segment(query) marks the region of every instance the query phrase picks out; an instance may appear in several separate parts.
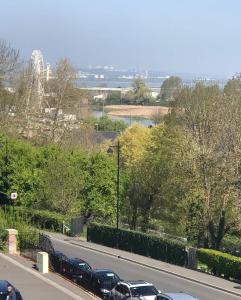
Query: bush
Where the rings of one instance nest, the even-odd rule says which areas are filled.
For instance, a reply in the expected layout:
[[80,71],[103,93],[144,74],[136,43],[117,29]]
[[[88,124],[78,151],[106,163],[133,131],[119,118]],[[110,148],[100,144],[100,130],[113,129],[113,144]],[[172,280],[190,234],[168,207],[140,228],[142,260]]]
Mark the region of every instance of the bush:
[[182,266],[186,266],[187,256],[185,249],[186,245],[180,242],[172,241],[162,238],[138,232],[121,229],[117,230],[116,228],[110,226],[102,225],[96,223],[92,223],[88,226],[87,233],[87,240],[110,247],[117,247],[117,240],[119,249],[134,253],[164,261]]
[[5,250],[6,246],[7,235],[7,231],[3,229],[0,229],[0,250],[3,251]]
[[30,224],[35,226],[40,229],[44,229],[51,230],[58,232],[62,232],[62,226],[64,221],[67,222],[68,220],[63,216],[59,214],[53,212],[41,210],[36,210],[28,209],[24,207],[10,206],[6,206],[5,205],[4,210],[5,213],[9,213],[15,216],[19,216],[26,219]]
[[197,252],[198,261],[203,264],[207,265],[208,268],[213,274],[225,277],[227,279],[232,278],[230,279],[235,279],[240,280],[241,278],[241,258],[225,253],[219,251],[208,249],[198,249]]
[[18,211],[14,211],[10,209],[8,211],[0,209],[0,250],[4,250],[6,247],[6,242],[8,233],[6,229],[11,228],[18,230],[18,236],[17,234],[18,244],[18,248],[21,249],[30,249],[35,248],[38,244],[38,231],[30,225],[30,223],[29,219]]

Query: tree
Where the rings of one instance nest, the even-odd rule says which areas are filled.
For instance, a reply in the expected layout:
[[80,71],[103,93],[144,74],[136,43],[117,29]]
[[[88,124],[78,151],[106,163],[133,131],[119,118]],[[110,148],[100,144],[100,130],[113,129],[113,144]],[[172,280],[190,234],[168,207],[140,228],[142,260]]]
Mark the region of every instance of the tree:
[[121,173],[124,174],[124,182],[125,188],[123,205],[127,218],[132,229],[136,229],[138,215],[138,211],[140,207],[140,203],[144,197],[141,197],[140,191],[142,184],[141,179],[145,180],[145,176],[139,172],[140,168],[139,167],[145,152],[145,147],[147,142],[150,135],[150,129],[142,126],[138,124],[135,124],[124,131],[119,138],[120,146],[120,154],[122,169]]
[[80,151],[67,151],[57,147],[53,148],[47,148],[45,153],[47,160],[42,172],[41,181],[37,190],[37,203],[34,205],[41,209],[46,209],[58,212],[67,215],[77,215],[81,212],[82,198],[81,192],[85,186],[88,175],[87,168],[88,161],[85,154]]
[[91,157],[89,166],[88,167],[88,175],[86,183],[81,192],[83,199],[82,213],[90,215],[99,221],[111,224],[113,225],[115,221],[116,211],[116,162],[112,157],[108,157],[106,153],[97,153]]
[[67,111],[71,108],[72,112],[77,102],[77,106],[79,109],[79,105],[78,101],[81,101],[80,97],[81,93],[74,85],[74,82],[76,78],[76,71],[70,63],[68,59],[65,58],[58,61],[55,69],[53,73],[53,78],[46,83],[45,89],[46,93],[45,102],[45,106],[50,108],[54,108],[54,113],[52,117],[52,123],[51,127],[50,136],[51,141],[61,142],[62,138],[66,133],[69,128],[68,126],[64,127],[62,125],[59,121],[59,117],[62,111]]
[[4,41],[2,40],[0,40],[0,87],[2,86],[4,81],[8,80],[12,77],[11,76],[15,70],[18,62],[19,56],[19,51],[14,49]]
[[150,101],[151,95],[150,89],[148,87],[145,83],[141,78],[137,78],[133,81],[132,85],[133,89],[133,96],[136,103],[136,104],[143,103],[147,103]]
[[101,116],[99,120],[95,120],[95,125],[99,128],[95,128],[98,130],[103,131],[124,131],[127,127],[126,123],[124,121],[120,120],[112,120],[107,116]]
[[230,80],[226,83],[226,84],[224,88],[224,93],[228,96],[237,96],[241,98],[241,80],[240,78],[236,79],[235,78]]
[[12,85],[13,81],[14,76],[15,78],[17,68],[19,61],[19,51],[14,49],[4,41],[0,39],[0,124],[2,128],[6,128],[6,125],[9,125],[9,120],[13,114],[16,106],[16,99]]
[[134,124],[133,126],[128,128],[123,132],[119,138],[119,140],[121,147],[121,154],[122,164],[123,164],[125,168],[127,168],[131,170],[142,158],[144,154],[145,150],[145,145],[149,137],[150,133],[150,129],[139,124]]
[[175,76],[171,76],[171,77],[167,79],[163,82],[161,87],[160,96],[159,96],[162,101],[173,101],[176,93],[179,91],[182,85],[182,81],[181,78]]
[[222,94],[217,86],[206,87],[199,84],[193,89],[185,88],[179,93],[172,112],[175,116],[175,123],[182,126],[185,134],[184,138],[190,141],[186,146],[185,152],[189,151],[190,155],[189,160],[183,162],[182,167],[177,171],[182,171],[183,179],[183,184],[187,184],[183,199],[187,209],[187,224],[191,225],[188,229],[189,232],[196,231],[194,235],[198,237],[198,242],[206,247],[211,247],[215,249],[219,249],[223,238],[230,229],[237,225],[239,219],[241,203],[240,202],[240,173],[239,168],[241,161],[240,149],[241,145],[241,136],[237,130],[241,124],[241,109],[240,100],[235,97],[228,97]]

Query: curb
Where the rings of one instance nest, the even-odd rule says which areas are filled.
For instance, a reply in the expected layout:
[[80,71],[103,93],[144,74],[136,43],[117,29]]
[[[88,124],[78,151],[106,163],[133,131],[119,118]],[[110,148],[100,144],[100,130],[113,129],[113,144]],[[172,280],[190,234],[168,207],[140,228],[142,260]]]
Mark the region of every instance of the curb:
[[204,286],[207,286],[214,289],[219,290],[226,293],[231,294],[235,296],[241,297],[241,294],[224,288],[220,287],[201,281],[182,275],[174,272],[163,269],[153,266],[148,265],[148,264],[137,261],[138,260],[131,259],[114,254],[103,250],[95,249],[91,247],[84,245],[82,245],[74,241],[69,240],[69,243],[74,245],[94,251],[101,253],[127,261],[155,270],[163,272],[189,281],[197,283]]

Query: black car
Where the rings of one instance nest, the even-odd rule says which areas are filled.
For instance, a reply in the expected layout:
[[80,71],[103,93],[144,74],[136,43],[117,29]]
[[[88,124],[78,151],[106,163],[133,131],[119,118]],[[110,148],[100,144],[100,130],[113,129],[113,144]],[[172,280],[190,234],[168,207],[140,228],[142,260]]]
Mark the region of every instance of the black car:
[[117,283],[121,281],[120,277],[111,270],[101,269],[95,269],[88,272],[83,276],[82,281],[83,285],[95,294],[100,297],[104,299],[109,298],[109,296],[110,292]]
[[55,252],[50,254],[50,261],[52,269],[56,272],[61,273],[62,273],[62,269],[63,261],[67,261],[68,259],[66,255],[59,251],[55,251]]
[[10,285],[13,289],[13,291],[16,295],[16,300],[23,300],[23,299],[18,289],[17,289],[11,284],[7,281],[5,280],[0,280],[0,300],[6,300],[8,293],[8,288]]
[[66,259],[62,260],[62,267],[61,265],[62,270],[61,273],[66,276],[68,277],[75,282],[79,284],[82,282],[82,279],[84,275],[85,274],[91,270],[92,270],[91,266],[85,261],[81,259],[77,258],[69,258],[71,259]]

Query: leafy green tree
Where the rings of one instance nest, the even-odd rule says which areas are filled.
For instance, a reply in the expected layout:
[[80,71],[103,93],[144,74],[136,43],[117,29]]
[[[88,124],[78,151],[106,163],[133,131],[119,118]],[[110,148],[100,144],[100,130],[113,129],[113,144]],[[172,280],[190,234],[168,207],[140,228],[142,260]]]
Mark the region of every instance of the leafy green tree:
[[41,209],[47,209],[68,215],[78,215],[81,209],[81,191],[84,187],[88,176],[87,168],[88,160],[85,153],[78,151],[68,151],[57,149],[50,152],[45,166],[42,173],[41,182],[36,193],[38,194],[36,206]]
[[204,246],[219,249],[222,240],[226,233],[232,228],[238,225],[240,212],[240,189],[238,184],[240,175],[239,168],[241,156],[240,155],[240,135],[236,128],[240,126],[240,99],[236,97],[228,97],[222,94],[218,87],[214,86],[208,87],[198,84],[194,89],[184,88],[178,95],[172,114],[175,114],[175,119],[184,129],[184,138],[191,141],[183,151],[189,151],[191,158],[186,165],[183,161],[183,178],[187,185],[187,190],[183,199],[188,209],[189,224],[194,226],[190,230],[197,230],[196,236],[199,236],[199,240]]
[[136,104],[145,103],[149,103],[151,98],[151,92],[147,85],[145,83],[141,78],[137,78],[133,81],[132,85],[133,89],[133,97]]
[[107,116],[101,116],[99,120],[95,120],[95,125],[97,130],[104,131],[122,131],[126,129],[127,127],[126,123],[124,121],[120,120],[113,120]]
[[84,187],[81,192],[83,199],[82,213],[91,215],[98,220],[106,223],[113,224],[115,220],[116,210],[116,161],[112,158],[108,157],[106,153],[99,153],[91,157],[90,163],[88,167],[88,176]]
[[171,76],[171,77],[167,79],[163,82],[161,87],[160,96],[159,96],[162,101],[173,101],[176,93],[180,90],[182,86],[182,82],[181,78],[175,76]]

